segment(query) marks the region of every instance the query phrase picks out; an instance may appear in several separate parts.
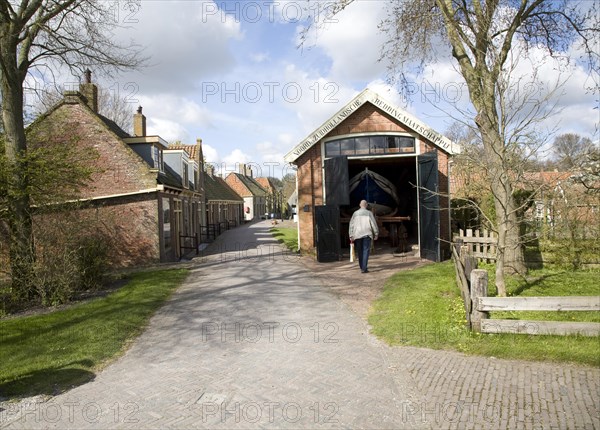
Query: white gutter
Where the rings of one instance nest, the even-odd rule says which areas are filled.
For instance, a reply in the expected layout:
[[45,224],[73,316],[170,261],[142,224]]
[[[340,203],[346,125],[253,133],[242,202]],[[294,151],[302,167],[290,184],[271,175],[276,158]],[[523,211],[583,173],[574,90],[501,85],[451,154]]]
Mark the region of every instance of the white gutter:
[[[106,199],[131,196],[144,194],[148,194],[161,191],[164,191],[164,185],[160,184],[155,187],[156,188],[151,188],[128,193],[124,193],[109,195],[93,197],[85,199],[81,199],[67,200],[62,202],[58,202],[50,203],[43,206],[54,205],[62,205],[70,203],[80,203]],[[33,207],[40,207],[37,205],[33,205]]]

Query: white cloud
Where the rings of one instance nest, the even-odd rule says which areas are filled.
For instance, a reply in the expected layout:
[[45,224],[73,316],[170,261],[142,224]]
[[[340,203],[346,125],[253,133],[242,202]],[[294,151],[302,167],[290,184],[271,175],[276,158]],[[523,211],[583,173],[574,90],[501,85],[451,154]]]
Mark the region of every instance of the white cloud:
[[170,143],[177,141],[185,143],[190,141],[190,136],[188,131],[179,123],[167,119],[159,118],[149,118],[147,121],[147,135],[158,135]]
[[335,16],[330,23],[323,22],[323,29],[311,31],[309,39],[305,43],[306,47],[316,46],[323,49],[332,62],[331,69],[331,76],[337,80],[372,80],[386,71],[386,63],[378,61],[380,56],[380,48],[385,41],[386,36],[378,30],[378,26],[387,16],[387,2],[379,1],[358,1]]
[[139,71],[132,72],[127,75],[128,79],[138,84],[141,92],[145,94],[167,92],[183,94],[198,86],[198,82],[203,78],[220,74],[232,69],[235,65],[234,55],[229,45],[229,40],[242,38],[240,24],[220,11],[213,2],[209,1],[144,1],[133,19],[138,20],[131,28],[123,30],[123,38],[134,38],[136,42],[146,47],[144,55],[149,57],[149,66]]
[[251,155],[247,154],[240,149],[234,149],[231,153],[223,157],[222,161],[231,167],[239,163],[249,163],[253,161],[256,162]]
[[586,137],[592,138],[598,134],[598,126],[600,123],[600,116],[598,109],[594,109],[593,105],[573,104],[563,108],[557,115],[547,119],[543,124],[550,130],[556,128],[560,129],[559,134],[570,133],[574,133]]
[[205,107],[201,106],[196,102],[187,98],[171,94],[161,94],[154,96],[140,96],[138,101],[144,109],[144,113],[148,119],[166,119],[184,125],[202,126],[204,128],[208,128],[213,127],[213,114]]
[[398,106],[402,106],[404,101],[402,97],[398,92],[396,88],[388,83],[381,79],[375,79],[367,84],[368,89],[369,88],[386,99],[390,102]]
[[280,133],[278,136],[279,141],[283,144],[282,145],[291,147],[295,142],[293,140],[293,135],[289,133]]
[[269,141],[264,141],[266,142],[261,142],[256,145],[257,149],[260,152],[258,153],[263,153],[272,152],[274,145],[273,143]]
[[[519,52],[519,47],[515,47],[511,63],[507,64],[507,68],[511,68],[509,85],[513,108],[523,107],[522,114],[536,104],[540,104],[542,108],[538,113],[540,121],[537,125],[542,129],[568,128],[571,132],[592,136],[598,123],[598,112],[592,109],[597,104],[592,93],[586,94],[585,86],[590,84],[590,79],[583,67],[575,62],[566,62],[564,58],[552,58],[545,50],[533,47],[528,48],[525,58],[525,51]],[[466,84],[461,74],[457,70],[452,60],[429,64],[424,70],[422,76],[414,78],[415,84],[412,99],[416,104],[423,103],[425,108],[429,113],[442,111],[460,118],[459,110],[472,109]]]
[[287,144],[275,144],[270,141],[264,141],[257,144],[256,147],[257,151],[261,158],[261,163],[280,163],[285,155],[281,148],[287,148]]
[[269,53],[265,52],[255,52],[257,53],[250,54],[250,59],[255,63],[263,63],[266,61],[270,59],[270,57]]
[[312,74],[310,72],[297,68],[294,64],[289,64],[285,67],[283,78],[286,82],[292,82],[302,89],[302,96],[292,103],[286,103],[285,108],[293,112],[296,117],[300,120],[301,129],[298,130],[302,135],[295,137],[299,140],[304,138],[306,133],[311,132],[352,99],[358,92],[350,86],[343,85],[332,79]]
[[213,147],[210,145],[203,143],[202,146],[203,155],[206,161],[210,163],[220,163],[221,160],[217,150]]

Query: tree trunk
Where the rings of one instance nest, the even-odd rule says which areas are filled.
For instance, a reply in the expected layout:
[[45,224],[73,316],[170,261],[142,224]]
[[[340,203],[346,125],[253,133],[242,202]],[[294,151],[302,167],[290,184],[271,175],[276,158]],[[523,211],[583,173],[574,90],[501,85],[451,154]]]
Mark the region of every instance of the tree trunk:
[[18,68],[15,51],[2,46],[3,68],[1,76],[2,102],[2,118],[4,127],[5,147],[5,153],[9,172],[7,196],[9,235],[9,248],[12,282],[12,289],[16,296],[21,299],[30,298],[33,281],[33,265],[35,258],[28,173],[27,158],[27,148],[23,118],[23,78]]
[[496,215],[496,225],[498,232],[496,279],[496,285],[499,296],[506,296],[506,291],[504,275],[510,273],[526,273],[526,269],[520,233],[517,205],[513,195],[513,187],[509,173],[517,166],[506,166],[507,157],[504,143],[496,125],[490,118],[496,118],[493,103],[481,103],[479,112],[486,112],[477,116],[476,122],[481,134],[486,157],[484,164],[488,173],[489,186],[493,196]]
[[513,187],[505,171],[494,173],[490,179],[490,187],[494,198],[499,236],[503,237],[502,244],[499,243],[498,249],[502,249],[503,259],[504,273],[526,273],[526,268],[524,258],[522,243],[520,239],[520,222],[515,200],[513,194]]

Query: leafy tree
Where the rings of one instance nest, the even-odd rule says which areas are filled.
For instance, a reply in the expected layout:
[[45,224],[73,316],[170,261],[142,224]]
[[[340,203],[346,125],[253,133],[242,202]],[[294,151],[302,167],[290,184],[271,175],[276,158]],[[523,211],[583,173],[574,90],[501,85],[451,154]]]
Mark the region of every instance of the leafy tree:
[[6,196],[6,213],[2,214],[8,225],[12,284],[14,290],[28,290],[32,280],[35,257],[32,222],[31,199],[31,170],[24,124],[24,84],[28,74],[33,72],[43,76],[47,71],[65,67],[79,75],[89,66],[107,73],[138,66],[143,62],[135,46],[118,45],[111,31],[119,25],[110,3],[90,0],[2,0],[0,4],[0,90],[4,136],[4,153]]
[[[544,49],[549,56],[568,57],[569,49],[578,41],[587,55],[589,69],[595,79],[598,71],[598,52],[594,51],[594,42],[598,40],[600,29],[597,3],[562,0],[407,0],[399,2],[389,2],[390,11],[388,19],[381,23],[380,28],[389,35],[388,41],[382,48],[382,58],[389,60],[391,80],[407,85],[407,70],[423,70],[425,65],[435,61],[445,49],[449,50],[458,70],[464,79],[473,110],[470,117],[482,141],[485,165],[494,202],[498,236],[496,282],[500,296],[505,294],[504,273],[509,270],[522,272],[526,270],[520,238],[518,214],[520,209],[514,197],[515,177],[510,170],[516,159],[521,158],[524,145],[536,138],[530,135],[529,128],[542,112],[542,101],[530,103],[515,96],[511,80],[517,58],[528,58],[534,49]],[[339,0],[329,12],[336,14],[352,4],[354,0]],[[531,76],[536,77],[537,70],[533,66]],[[308,33],[309,25],[303,36]]]

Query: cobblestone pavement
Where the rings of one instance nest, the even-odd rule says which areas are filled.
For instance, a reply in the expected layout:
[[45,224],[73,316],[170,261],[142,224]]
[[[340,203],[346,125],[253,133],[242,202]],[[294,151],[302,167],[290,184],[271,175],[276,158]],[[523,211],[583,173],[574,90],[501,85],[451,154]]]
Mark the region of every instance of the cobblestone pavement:
[[192,267],[189,279],[153,318],[147,330],[123,357],[97,375],[93,381],[50,399],[37,399],[0,406],[0,428],[378,428],[574,428],[600,428],[600,370],[594,368],[471,357],[456,353],[404,347],[388,347],[370,335],[366,323],[292,255],[285,253],[272,239],[267,221],[234,229],[222,235]]

